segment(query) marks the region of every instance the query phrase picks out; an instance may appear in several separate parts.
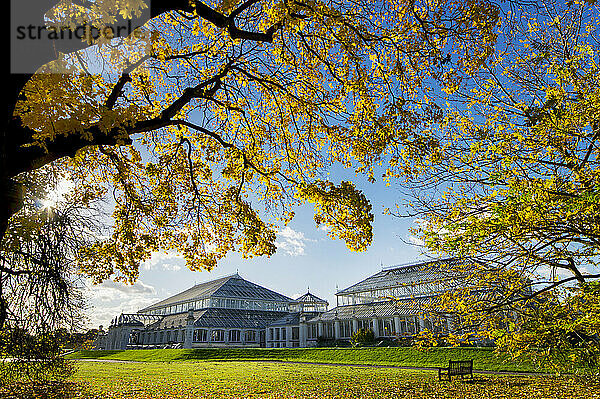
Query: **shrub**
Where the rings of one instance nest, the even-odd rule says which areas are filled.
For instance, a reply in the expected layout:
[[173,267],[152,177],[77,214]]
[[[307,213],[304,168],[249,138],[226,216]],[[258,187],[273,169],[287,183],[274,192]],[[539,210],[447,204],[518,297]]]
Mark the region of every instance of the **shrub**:
[[360,329],[353,333],[350,341],[353,346],[361,346],[372,345],[375,341],[375,337],[374,332],[370,329]]

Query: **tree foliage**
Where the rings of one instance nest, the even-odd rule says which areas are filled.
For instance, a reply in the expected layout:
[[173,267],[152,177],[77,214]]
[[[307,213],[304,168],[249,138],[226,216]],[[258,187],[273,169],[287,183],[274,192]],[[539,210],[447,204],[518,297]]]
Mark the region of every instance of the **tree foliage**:
[[56,172],[61,169],[54,166],[47,166],[29,173],[26,183],[31,196],[26,198],[20,212],[14,216],[3,240],[0,255],[0,340],[0,356],[3,360],[0,370],[0,381],[3,385],[27,381],[44,385],[46,381],[66,377],[72,373],[72,367],[62,356],[64,330],[74,331],[82,327],[84,319],[85,303],[76,271],[76,262],[79,248],[86,246],[105,230],[98,223],[96,204],[91,199],[96,198],[95,187],[80,187],[76,195],[65,190],[59,195],[55,190],[65,177]]
[[0,255],[0,288],[1,300],[5,302],[0,317],[3,324],[6,320],[12,327],[23,329],[33,334],[41,334],[60,327],[77,328],[81,322],[84,302],[78,288],[76,262],[79,255],[78,250],[94,242],[105,229],[98,224],[99,211],[94,200],[97,194],[94,187],[80,187],[76,194],[68,192],[50,194],[59,185],[64,184],[64,176],[58,175],[55,167],[46,167],[33,172],[27,178],[34,178],[26,183],[31,194],[26,200],[20,212],[14,216],[4,238]]
[[[335,184],[322,176],[335,162],[375,177],[374,169],[391,147],[406,144],[417,149],[426,146],[418,127],[432,122],[432,107],[423,93],[430,91],[430,80],[451,88],[461,82],[460,72],[471,72],[483,65],[495,42],[499,9],[487,1],[347,2],[258,0],[236,1],[158,1],[153,1],[147,35],[133,35],[129,40],[112,43],[100,40],[83,52],[67,54],[26,79],[6,129],[3,160],[6,167],[3,184],[14,194],[20,186],[15,178],[68,155],[61,163],[78,187],[96,187],[98,195],[110,193],[114,203],[111,234],[80,249],[79,268],[99,282],[110,276],[130,281],[137,277],[139,263],[154,251],[178,249],[191,269],[211,268],[230,251],[238,250],[245,256],[273,254],[276,227],[291,220],[294,204],[314,203],[316,223],[329,225],[331,236],[343,239],[352,250],[363,250],[372,240],[370,205],[362,193],[351,183]],[[99,26],[119,16],[136,16],[145,6],[143,2],[103,0],[91,3],[63,0],[45,16],[48,23],[74,27],[84,22]],[[12,197],[6,209],[13,210],[22,205]]]
[[[8,328],[0,331],[0,347],[2,358],[9,358],[0,365],[0,385],[4,387],[16,383],[28,382],[42,385],[46,382],[64,379],[74,373],[74,365],[62,356],[58,337],[52,332],[33,335],[24,329],[18,328]],[[57,395],[58,398],[69,397]]]
[[[555,346],[561,348],[571,345],[568,339],[580,329],[566,324],[582,322],[596,305],[583,288],[600,277],[598,262],[600,251],[600,168],[599,123],[600,113],[598,25],[600,15],[594,2],[553,2],[513,5],[498,28],[498,42],[493,55],[475,72],[463,77],[463,85],[449,95],[436,97],[439,113],[438,123],[427,131],[429,149],[420,154],[406,154],[390,175],[403,178],[412,189],[412,209],[422,220],[414,232],[422,239],[427,250],[464,259],[453,271],[464,277],[462,287],[454,287],[442,297],[442,310],[458,315],[465,329],[462,338],[473,336],[492,338],[508,347]],[[597,350],[598,325],[592,323],[583,331],[596,339],[587,348]],[[564,288],[578,286],[578,292],[567,295]]]
[[517,333],[509,336],[502,331],[497,331],[500,346],[504,348],[514,357],[526,356],[533,353],[538,361],[552,366],[556,369],[573,371],[577,372],[583,368],[598,370],[600,363],[600,340],[598,334],[600,330],[600,285],[596,282],[584,284],[581,289],[561,295],[543,295],[537,306],[531,308],[528,315],[520,324]]

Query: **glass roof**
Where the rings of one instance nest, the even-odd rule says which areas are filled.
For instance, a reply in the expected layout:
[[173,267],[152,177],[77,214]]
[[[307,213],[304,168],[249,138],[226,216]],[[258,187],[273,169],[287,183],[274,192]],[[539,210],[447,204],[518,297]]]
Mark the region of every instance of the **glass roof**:
[[[300,324],[300,318],[301,312],[293,312],[295,313],[290,313],[278,320],[270,324],[270,326],[296,326]],[[308,320],[313,318],[319,315],[319,312],[302,312],[302,314],[306,316]]]
[[243,279],[237,274],[232,276],[214,292],[211,296],[217,297],[250,299],[278,301],[283,302],[291,302],[292,299],[283,295]]
[[198,312],[197,318],[194,324],[195,327],[216,328],[238,328],[243,329],[248,328],[263,329],[275,321],[283,317],[288,312],[255,311],[251,310],[229,309],[211,308]]
[[332,321],[336,319],[342,320],[357,319],[370,319],[375,318],[399,316],[407,316],[416,315],[424,311],[425,307],[429,308],[431,301],[430,297],[422,299],[398,300],[390,300],[365,304],[350,305],[344,306],[339,306],[324,313],[308,321],[310,322],[325,321]]
[[202,283],[196,285],[182,292],[143,309],[138,313],[144,313],[154,309],[174,304],[183,303],[197,299],[213,297],[235,298],[244,299],[262,300],[284,302],[291,302],[291,299],[283,295],[248,281],[244,279],[237,273],[233,275]]
[[[236,309],[208,308],[191,312],[195,320],[194,325],[195,328],[228,328],[251,329],[263,329],[274,322],[289,314],[286,312],[264,311]],[[185,327],[187,324],[187,318],[190,312],[164,316],[158,321],[148,326],[149,329],[160,329]]]
[[460,262],[455,258],[448,259],[405,265],[395,266],[387,268],[345,289],[338,291],[335,295],[341,295],[352,294],[379,289],[383,289],[418,284],[424,282],[444,279],[455,275],[445,270],[445,266]]
[[278,326],[295,325],[299,325],[300,319],[300,312],[293,312],[295,313],[290,313],[279,319],[271,323],[270,326]]

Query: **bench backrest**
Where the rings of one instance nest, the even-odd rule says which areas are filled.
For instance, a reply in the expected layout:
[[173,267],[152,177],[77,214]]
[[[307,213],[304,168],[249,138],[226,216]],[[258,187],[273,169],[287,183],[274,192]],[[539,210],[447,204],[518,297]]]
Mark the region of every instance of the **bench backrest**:
[[467,373],[471,373],[473,368],[473,360],[463,361],[451,361],[453,360],[449,361],[448,372],[449,374],[458,373],[456,374]]

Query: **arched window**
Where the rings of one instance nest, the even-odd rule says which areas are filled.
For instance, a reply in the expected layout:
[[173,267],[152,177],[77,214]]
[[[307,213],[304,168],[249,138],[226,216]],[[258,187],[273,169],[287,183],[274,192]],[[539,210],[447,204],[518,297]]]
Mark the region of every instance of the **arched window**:
[[245,337],[244,337],[246,342],[256,342],[256,331],[252,330],[246,330],[245,333]]
[[225,331],[223,330],[212,330],[211,335],[211,341],[214,342],[223,342],[224,340],[225,335]]
[[241,333],[240,330],[229,330],[228,335],[229,333],[229,337],[228,338],[230,342],[240,342]]
[[193,335],[193,341],[198,342],[207,342],[208,338],[208,333],[206,329],[195,329]]

